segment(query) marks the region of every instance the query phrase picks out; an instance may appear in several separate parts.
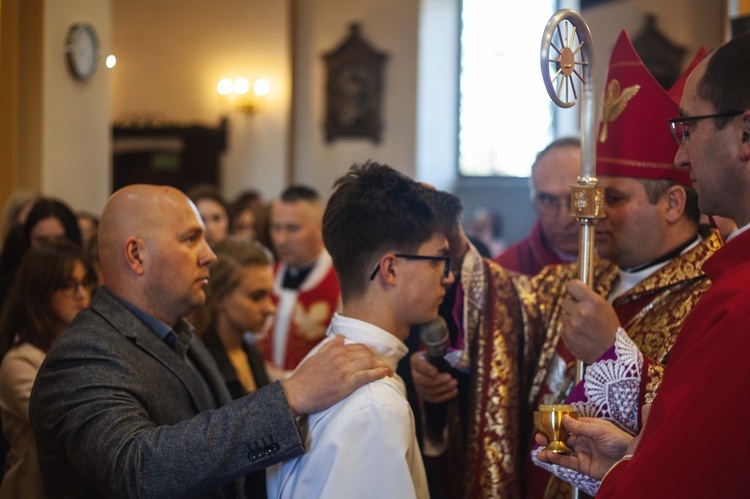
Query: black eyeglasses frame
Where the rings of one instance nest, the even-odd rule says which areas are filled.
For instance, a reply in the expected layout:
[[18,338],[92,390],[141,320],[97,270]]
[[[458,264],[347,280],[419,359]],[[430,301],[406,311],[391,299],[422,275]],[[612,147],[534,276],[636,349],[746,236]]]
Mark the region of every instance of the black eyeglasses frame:
[[685,123],[690,123],[705,119],[714,118],[719,118],[734,117],[740,115],[746,111],[732,111],[732,112],[690,117],[684,117],[672,119],[669,120],[670,130],[675,141],[678,145],[682,145],[686,141],[684,132],[682,132],[682,139],[678,138],[677,127],[678,123],[682,129]]
[[[394,253],[393,256],[403,258],[414,260],[444,261],[443,278],[447,279],[449,277],[451,269],[451,256],[442,256],[420,255],[398,253]],[[380,268],[379,262],[370,277],[370,281],[374,280],[375,277]]]

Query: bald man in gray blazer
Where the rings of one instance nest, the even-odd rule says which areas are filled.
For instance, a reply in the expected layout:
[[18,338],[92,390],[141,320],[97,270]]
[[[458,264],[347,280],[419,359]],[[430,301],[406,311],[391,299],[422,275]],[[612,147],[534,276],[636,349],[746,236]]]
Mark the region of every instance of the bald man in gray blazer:
[[366,348],[343,344],[341,340],[308,360],[293,376],[232,402],[213,359],[183,317],[204,301],[209,267],[216,257],[205,242],[203,224],[193,204],[178,190],[162,186],[135,185],[123,188],[112,196],[103,210],[99,230],[101,263],[105,286],[98,291],[89,309],[82,311],[52,347],[37,376],[32,392],[29,411],[45,487],[50,497],[241,497],[241,476],[305,452],[296,417],[326,408],[366,383],[390,373]]

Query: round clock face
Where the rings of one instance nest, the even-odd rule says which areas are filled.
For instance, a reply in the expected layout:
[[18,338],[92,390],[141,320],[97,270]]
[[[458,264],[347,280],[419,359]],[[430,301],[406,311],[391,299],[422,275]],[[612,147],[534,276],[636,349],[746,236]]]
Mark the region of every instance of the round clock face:
[[66,49],[68,64],[74,76],[81,80],[85,80],[91,77],[96,72],[99,56],[99,43],[95,30],[90,24],[84,23],[78,23],[71,27],[68,33]]

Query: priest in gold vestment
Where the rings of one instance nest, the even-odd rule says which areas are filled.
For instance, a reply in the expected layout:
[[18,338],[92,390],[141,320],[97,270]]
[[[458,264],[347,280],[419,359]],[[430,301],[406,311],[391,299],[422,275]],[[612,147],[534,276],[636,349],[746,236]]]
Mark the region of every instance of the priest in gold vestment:
[[[663,90],[643,66],[624,32],[615,46],[608,71],[605,105],[619,110],[609,112],[597,138],[597,175],[605,193],[605,218],[596,227],[596,248],[600,257],[595,264],[593,289],[604,299],[596,303],[576,278],[579,272],[575,265],[550,266],[534,277],[518,275],[481,258],[469,247],[460,271],[462,301],[463,351],[460,367],[471,370],[470,404],[463,442],[458,442],[462,465],[464,497],[561,497],[560,481],[550,480],[551,474],[533,465],[529,455],[533,442],[533,412],[540,403],[558,403],[574,396],[585,414],[609,418],[630,432],[638,432],[640,405],[654,396],[662,369],[684,319],[711,283],[701,271],[701,263],[722,245],[718,232],[699,234],[697,199],[687,171],[674,169],[673,161],[676,146],[665,124],[669,117],[677,116],[681,85],[674,96]],[[571,319],[570,296],[595,304],[600,318],[590,324],[615,324],[611,328],[595,330]],[[431,384],[437,375],[418,361],[412,361],[415,382],[424,400],[434,402],[439,389]],[[574,389],[575,357],[591,362],[584,380]],[[595,483],[584,489],[596,491]]]

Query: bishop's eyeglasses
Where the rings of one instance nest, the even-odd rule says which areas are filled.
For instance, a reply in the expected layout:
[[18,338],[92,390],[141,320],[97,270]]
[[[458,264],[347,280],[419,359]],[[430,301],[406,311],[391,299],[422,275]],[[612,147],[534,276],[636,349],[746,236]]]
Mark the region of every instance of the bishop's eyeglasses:
[[677,118],[669,120],[670,127],[673,137],[677,144],[681,145],[688,141],[690,137],[690,132],[689,128],[690,124],[702,120],[712,118],[725,118],[737,116],[745,112],[743,111],[732,111],[732,112],[698,116]]
[[[395,254],[394,252],[393,256],[401,258],[416,260],[443,261],[444,265],[443,270],[443,278],[447,279],[449,277],[451,269],[451,258],[447,256],[414,255],[412,254]],[[370,277],[370,281],[374,280],[375,277],[380,268],[379,262]]]

